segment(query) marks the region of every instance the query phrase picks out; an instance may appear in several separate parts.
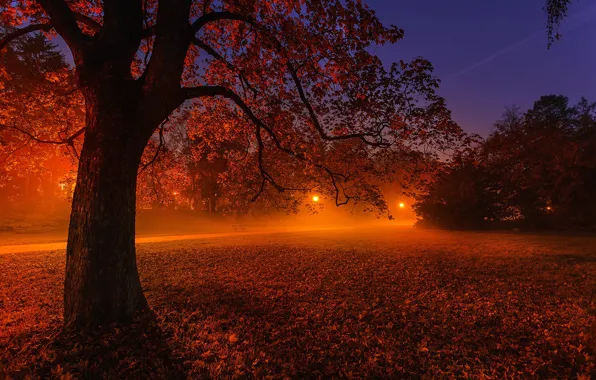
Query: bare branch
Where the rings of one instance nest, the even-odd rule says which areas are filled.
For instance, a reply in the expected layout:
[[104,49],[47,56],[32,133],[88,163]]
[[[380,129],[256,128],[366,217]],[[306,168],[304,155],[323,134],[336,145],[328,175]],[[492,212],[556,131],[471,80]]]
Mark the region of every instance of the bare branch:
[[340,201],[340,191],[336,177],[340,174],[332,172],[329,168],[324,167],[323,169],[326,171],[330,178],[335,191],[335,202],[337,207],[348,204],[351,199],[355,198],[347,195],[342,185],[342,192],[345,199],[344,201]]
[[68,145],[73,146],[73,141],[84,133],[86,129],[86,127],[81,128],[76,132],[67,138],[59,140],[48,140],[40,138],[27,131],[16,126],[5,126],[5,128],[10,128],[16,130],[21,133],[27,136],[32,140],[39,143],[48,144],[63,145],[67,144]]
[[257,139],[258,145],[258,162],[259,170],[264,181],[270,182],[278,191],[283,192],[284,188],[276,183],[268,172],[264,169],[263,160],[264,149],[264,145],[261,134],[261,127],[255,124],[255,135]]
[[138,175],[142,174],[144,171],[156,161],[163,147],[165,146],[164,131],[165,126],[169,119],[165,119],[161,124],[159,128],[159,144],[153,157],[147,164],[143,165],[143,166],[138,173]]
[[267,181],[263,178],[259,190],[258,190],[253,198],[251,198],[251,202],[256,202],[260,196],[264,191],[266,186]]
[[2,50],[7,44],[16,39],[26,34],[37,31],[48,31],[52,29],[53,25],[49,23],[44,23],[42,24],[31,24],[26,27],[18,29],[12,32],[7,34],[0,39],[0,50]]
[[[322,139],[329,141],[345,140],[354,139],[359,139],[368,145],[376,147],[389,147],[391,144],[383,140],[382,132],[374,133],[355,133],[331,136],[326,134],[313,107],[307,97],[301,82],[289,58],[286,65],[297,88],[301,100],[307,109],[312,123]],[[366,137],[373,137],[379,140],[377,141],[369,141]]]
[[221,20],[225,20],[248,21],[247,17],[244,15],[228,11],[222,11],[220,12],[215,12],[207,13],[198,18],[192,25],[191,28],[194,35],[204,27],[207,23]]
[[[270,183],[279,191],[307,191],[310,189],[300,188],[287,188],[277,184],[273,178],[263,167],[263,155],[264,145],[261,134],[261,129],[265,130],[271,138],[278,149],[295,158],[301,161],[309,162],[318,168],[325,171],[329,176],[336,192],[336,206],[347,204],[353,198],[344,193],[345,201],[340,202],[340,190],[337,184],[337,177],[341,177],[345,179],[346,177],[339,173],[336,173],[324,165],[309,160],[301,154],[283,146],[280,141],[271,128],[266,125],[262,120],[258,118],[250,108],[236,93],[229,89],[222,86],[202,86],[204,87],[188,88],[184,89],[187,99],[214,96],[222,96],[231,100],[236,104],[255,125],[256,129],[255,133],[258,144],[258,149],[259,169],[264,180]],[[253,198],[256,200],[262,191]]]

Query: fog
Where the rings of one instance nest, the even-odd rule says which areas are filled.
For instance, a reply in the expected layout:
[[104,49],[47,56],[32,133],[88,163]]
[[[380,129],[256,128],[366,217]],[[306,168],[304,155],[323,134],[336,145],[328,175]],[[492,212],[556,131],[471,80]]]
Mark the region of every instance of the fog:
[[[349,207],[328,206],[323,204],[316,213],[309,212],[306,207],[297,213],[274,212],[258,215],[251,213],[222,214],[172,209],[145,209],[137,211],[136,224],[136,237],[145,237],[210,234],[249,234],[273,232],[318,230],[329,228],[412,225],[416,218],[409,206],[400,209],[397,204],[392,211],[393,221],[370,212],[356,211]],[[63,242],[67,239],[69,214],[68,207],[59,209],[31,211],[23,213],[0,214],[0,245],[51,243]]]

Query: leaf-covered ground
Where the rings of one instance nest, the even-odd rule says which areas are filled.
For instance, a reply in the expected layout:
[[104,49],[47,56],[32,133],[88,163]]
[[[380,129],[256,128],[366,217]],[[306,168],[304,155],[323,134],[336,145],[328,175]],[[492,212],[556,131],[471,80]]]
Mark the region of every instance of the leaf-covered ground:
[[87,337],[60,331],[64,251],[0,255],[0,373],[15,378],[151,378],[340,377],[513,378],[524,377],[589,379],[595,376],[596,246],[595,237],[438,232],[399,228],[380,228],[365,230],[320,231],[144,245],[139,247],[138,261],[143,285],[155,316],[136,320],[132,327],[108,326]]

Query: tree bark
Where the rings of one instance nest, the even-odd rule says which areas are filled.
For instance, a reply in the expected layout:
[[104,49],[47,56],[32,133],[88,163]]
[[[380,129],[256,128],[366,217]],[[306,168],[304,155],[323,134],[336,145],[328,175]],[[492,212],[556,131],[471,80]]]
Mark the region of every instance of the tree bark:
[[149,137],[143,135],[137,119],[135,94],[116,87],[111,91],[85,90],[87,109],[87,129],[79,163],[77,181],[73,199],[68,239],[64,302],[64,320],[66,325],[78,328],[90,327],[118,321],[129,321],[136,312],[149,309],[142,291],[136,264],[135,241],[135,208],[137,172],[143,151]]

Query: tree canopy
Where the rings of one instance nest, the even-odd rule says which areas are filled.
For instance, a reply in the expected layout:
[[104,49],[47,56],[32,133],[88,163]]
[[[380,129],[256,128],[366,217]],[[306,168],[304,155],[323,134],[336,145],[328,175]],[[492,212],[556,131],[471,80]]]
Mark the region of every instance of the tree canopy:
[[[54,131],[58,143],[73,146],[76,139],[82,137],[70,225],[65,286],[65,322],[81,326],[122,319],[148,307],[138,278],[134,246],[134,223],[138,173],[145,168],[143,154],[147,146],[158,152],[167,121],[183,114],[186,106],[197,116],[190,130],[195,144],[210,139],[230,146],[240,139],[253,171],[239,170],[243,165],[232,165],[236,173],[242,173],[243,192],[254,200],[270,189],[282,194],[317,189],[325,193],[338,205],[364,201],[383,213],[387,208],[373,179],[395,167],[396,160],[415,161],[451,151],[470,141],[452,120],[444,99],[435,93],[440,81],[433,76],[431,63],[421,58],[385,65],[369,48],[401,40],[404,31],[396,27],[383,25],[373,10],[360,0],[282,0],[270,1],[236,0],[100,1],[56,0],[18,1],[4,0],[0,2],[0,21],[14,29],[0,38],[0,50],[19,37],[37,31],[62,38],[70,50],[76,71],[74,78],[85,102],[85,124],[80,130]],[[34,128],[28,134],[36,138],[42,132]],[[150,143],[157,133],[159,143]]]
[[507,109],[502,119],[495,124],[494,130],[484,142],[445,167],[443,172],[427,189],[415,206],[425,223],[448,227],[481,228],[492,224],[498,226],[508,222],[515,226],[535,228],[591,228],[596,218],[596,202],[593,195],[596,190],[596,161],[593,153],[596,148],[596,105],[583,98],[574,106],[570,106],[567,96],[549,95],[540,98],[531,109],[523,113],[516,107]]
[[[368,201],[381,213],[386,210],[377,188],[364,178],[382,162],[415,160],[422,149],[427,153],[448,150],[465,135],[451,120],[443,99],[434,93],[439,83],[432,75],[432,65],[423,59],[386,66],[367,49],[373,45],[397,42],[404,32],[395,26],[383,27],[373,11],[359,1],[279,1],[274,3],[247,1],[198,1],[165,5],[153,0],[134,7],[114,6],[113,22],[98,2],[69,2],[51,5],[43,2],[6,3],[1,12],[3,21],[28,31],[36,29],[52,34],[58,32],[72,51],[81,87],[86,87],[84,56],[99,54],[102,60],[119,60],[117,70],[137,83],[146,96],[144,108],[164,111],[154,120],[163,119],[190,98],[193,118],[188,135],[197,135],[244,148],[243,167],[235,172],[243,177],[247,197],[255,201],[263,192],[294,190],[315,191],[327,194],[339,205],[352,201]],[[137,21],[134,42],[117,23]],[[114,44],[129,44],[126,58],[115,56]],[[159,99],[164,86],[175,87],[175,96]],[[174,35],[185,36],[186,42],[173,44]],[[173,19],[184,15],[187,19],[181,27]],[[40,132],[28,129],[27,133],[37,136]],[[116,63],[111,63],[108,70],[116,70]],[[225,99],[211,101],[211,95]],[[341,154],[349,146],[350,154]],[[9,41],[6,36],[0,46]]]

